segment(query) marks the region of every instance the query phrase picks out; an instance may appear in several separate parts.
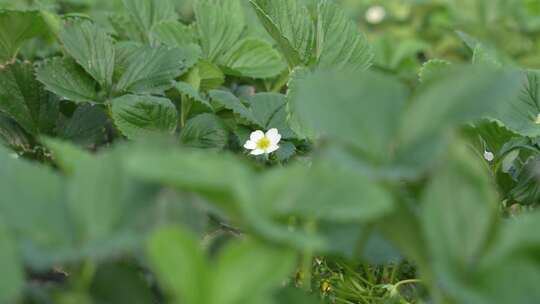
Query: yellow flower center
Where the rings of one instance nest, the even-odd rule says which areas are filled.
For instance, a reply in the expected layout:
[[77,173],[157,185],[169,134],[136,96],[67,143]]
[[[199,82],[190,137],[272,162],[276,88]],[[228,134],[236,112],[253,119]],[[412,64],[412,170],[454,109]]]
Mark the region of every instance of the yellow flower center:
[[256,145],[258,149],[264,150],[268,149],[271,145],[271,142],[267,137],[263,137],[258,141]]

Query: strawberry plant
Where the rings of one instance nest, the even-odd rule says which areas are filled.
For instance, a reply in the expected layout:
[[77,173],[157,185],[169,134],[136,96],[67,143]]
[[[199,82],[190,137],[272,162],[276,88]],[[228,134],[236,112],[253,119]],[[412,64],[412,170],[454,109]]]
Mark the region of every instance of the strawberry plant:
[[[348,5],[371,5],[371,1],[289,0],[226,0],[20,1],[0,0],[0,270],[0,303],[181,303],[185,304],[302,303],[535,303],[539,301],[540,251],[538,203],[540,199],[540,72],[534,68],[534,55],[488,42],[503,35],[488,26],[501,19],[519,29],[520,41],[538,42],[534,3],[514,0],[517,9],[505,17],[502,4],[461,15],[458,2],[408,5],[411,16],[399,18],[400,4],[370,7],[365,15],[370,26],[360,28],[344,8]],[[441,21],[462,45],[440,48],[441,40],[410,42],[407,34],[392,47],[396,21],[412,32],[423,18],[434,32],[417,34],[420,40],[440,32]]]

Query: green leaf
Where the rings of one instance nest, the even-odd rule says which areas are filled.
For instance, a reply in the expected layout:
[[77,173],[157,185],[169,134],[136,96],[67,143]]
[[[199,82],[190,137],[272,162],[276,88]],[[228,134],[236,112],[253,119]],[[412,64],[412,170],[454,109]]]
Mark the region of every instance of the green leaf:
[[493,115],[493,117],[501,122],[505,127],[522,136],[526,136],[532,138],[540,136],[540,125],[537,121],[540,114],[540,71],[533,70],[526,73],[526,79],[524,84],[523,84],[521,93],[506,101],[510,104]]
[[21,150],[30,149],[31,140],[25,131],[11,118],[1,112],[0,113],[0,143],[1,143],[16,150]]
[[[69,216],[65,209],[65,179],[53,171],[48,167],[12,158],[7,152],[0,147],[0,163],[2,163],[2,170],[0,170],[0,212],[3,222],[7,228],[17,235],[17,242],[27,242],[26,249],[31,245],[38,248],[39,255],[27,260],[33,265],[40,264],[39,257],[45,255],[47,250],[59,250],[69,244],[72,236],[72,231],[66,220]],[[29,252],[25,249],[24,258],[28,258]]]
[[[384,189],[360,173],[352,170],[337,166],[330,162],[320,161],[311,168],[297,166],[286,169],[279,169],[269,172],[262,180],[258,192],[258,196],[262,203],[270,206],[275,215],[284,216],[293,216],[299,218],[325,220],[336,222],[370,221],[381,217],[389,212],[393,205],[393,198]],[[340,200],[333,200],[337,196]]]
[[64,152],[60,157],[76,157],[70,162],[77,164],[67,185],[67,208],[72,218],[78,241],[87,246],[98,244],[97,250],[108,248],[101,243],[111,242],[120,235],[124,234],[134,238],[141,238],[141,230],[130,229],[130,224],[136,221],[138,212],[144,210],[150,200],[155,197],[159,187],[143,183],[129,175],[125,168],[124,157],[131,148],[127,146],[120,146],[114,149],[90,158],[85,157],[75,154],[65,154],[66,150],[56,150],[55,153]]
[[461,289],[476,285],[472,277],[460,275],[474,272],[479,265],[472,262],[480,259],[491,239],[493,226],[497,212],[497,195],[489,175],[481,163],[474,157],[463,143],[459,142],[452,146],[448,158],[429,183],[422,196],[421,222],[433,264],[433,269],[436,276],[435,280],[439,282],[441,287],[456,295],[461,294]]
[[210,303],[215,304],[225,304],[252,303],[250,300],[267,296],[276,288],[281,286],[283,280],[287,278],[294,269],[296,257],[293,252],[282,248],[275,248],[254,242],[244,242],[240,243],[234,243],[225,248],[218,260],[216,265],[217,269],[213,276],[214,285]]
[[293,0],[250,0],[262,24],[275,41],[291,68],[300,65],[308,63],[313,56],[313,52],[315,47],[315,27],[311,19],[311,15],[307,7],[303,5],[301,1]]
[[279,148],[275,153],[276,156],[278,160],[282,162],[285,161],[289,160],[290,158],[296,154],[296,147],[293,143],[285,141],[281,141],[279,144]]
[[181,133],[181,142],[187,146],[198,148],[213,148],[222,149],[228,144],[228,133],[222,121],[216,115],[204,113],[194,117],[187,121],[187,122]]
[[512,71],[497,70],[481,66],[464,66],[450,69],[437,81],[423,91],[419,93],[415,101],[405,114],[401,128],[403,141],[413,145],[418,144],[419,140],[424,140],[457,125],[478,119],[484,116],[506,108],[505,104],[519,93],[520,85],[520,79],[519,74]]
[[290,111],[300,122],[302,126],[308,129],[308,133],[317,133],[330,139],[353,145],[361,150],[374,160],[385,159],[389,154],[400,126],[399,122],[408,94],[406,87],[394,79],[377,73],[367,72],[346,73],[342,72],[319,72],[298,81],[296,91],[291,97],[290,104]]
[[374,55],[370,47],[366,38],[358,32],[356,23],[349,19],[341,7],[330,1],[323,1],[319,4],[318,11],[317,34],[317,50],[318,66],[324,69],[331,68],[357,70],[365,70],[369,68],[372,62]]
[[419,72],[419,78],[420,82],[425,83],[429,81],[435,80],[443,76],[450,64],[450,62],[444,60],[434,59],[423,64]]
[[94,301],[100,303],[121,303],[144,304],[149,304],[154,302],[154,295],[141,271],[138,266],[120,262],[115,264],[111,263],[105,263],[99,266],[99,267],[94,275],[94,279],[90,288],[90,292]]
[[190,26],[185,25],[177,21],[173,20],[163,21],[155,25],[152,29],[151,36],[153,41],[156,41],[165,45],[173,47],[184,47],[190,44],[196,43],[196,39],[194,29]]
[[280,74],[286,67],[279,53],[273,49],[272,45],[263,40],[249,38],[240,41],[225,54],[219,58],[219,63],[226,67],[226,71],[231,75],[255,78],[271,78]]
[[94,148],[107,141],[107,128],[109,124],[109,118],[103,109],[97,106],[89,105],[83,105],[78,107],[70,118],[60,124],[59,128],[58,137],[72,142],[79,145],[90,148]]
[[112,105],[112,116],[115,124],[124,135],[131,139],[136,139],[149,134],[160,133],[168,133],[172,134],[176,129],[178,116],[177,110],[170,100],[163,98],[148,96],[126,95],[111,101]]
[[274,93],[260,93],[250,97],[250,109],[257,122],[258,126],[265,130],[268,130],[272,128],[277,128],[282,137],[282,138],[289,139],[296,137],[294,133],[289,126],[287,120],[286,106],[287,106],[285,95]]
[[129,156],[127,162],[130,172],[134,175],[148,181],[157,182],[185,191],[195,192],[217,204],[225,210],[236,211],[236,204],[245,194],[246,188],[252,176],[252,172],[246,164],[230,154],[218,153],[214,151],[208,151],[181,149],[166,149],[160,148],[154,151],[141,151]]
[[33,65],[29,63],[16,62],[0,68],[0,111],[5,113],[16,121],[30,134],[50,134],[54,131],[59,114],[59,101],[54,95],[47,92],[39,82],[35,79]]
[[197,64],[200,81],[200,90],[206,91],[219,88],[223,84],[225,80],[225,76],[219,67],[205,60],[202,60]]
[[197,22],[197,27],[204,58],[212,62],[216,62],[223,54],[227,52],[235,45],[242,35],[244,28],[244,21],[243,8],[238,0],[230,0],[226,1],[216,0],[198,0],[194,9]]
[[227,109],[232,111],[236,114],[250,123],[257,124],[259,123],[251,111],[243,104],[241,100],[229,92],[221,90],[213,90],[208,93],[213,101],[218,103],[223,106]]
[[210,303],[208,299],[212,293],[211,290],[213,286],[210,283],[210,276],[208,266],[200,244],[196,241],[195,237],[190,235],[179,228],[165,228],[155,232],[149,240],[146,251],[151,267],[156,274],[158,280],[165,290],[168,295],[173,298],[175,303],[198,304]]
[[0,280],[0,303],[14,303],[17,296],[20,295],[24,285],[24,271],[18,254],[16,249],[16,245],[14,241],[10,236],[6,228],[2,223],[1,215],[0,218],[0,248],[3,248],[0,252],[0,266],[2,270],[2,280]]
[[206,107],[207,110],[213,111],[212,105],[211,105],[209,101],[201,96],[198,91],[195,90],[190,84],[183,82],[176,82],[174,86],[176,90],[182,94],[182,95],[186,96],[195,101]]
[[41,141],[50,149],[52,157],[54,158],[55,162],[63,171],[68,174],[72,174],[79,166],[81,164],[91,159],[91,154],[79,147],[73,145],[67,142],[61,140],[50,138],[42,138]]
[[0,12],[0,65],[15,58],[24,42],[35,37],[42,36],[48,33],[48,27],[39,11],[14,11],[1,9]]
[[60,34],[60,38],[68,54],[89,74],[106,90],[111,88],[115,63],[115,49],[113,40],[108,35],[105,31],[89,21],[83,21],[67,25]]
[[172,86],[172,81],[183,74],[196,63],[199,57],[199,50],[192,48],[170,48],[161,46],[156,48],[148,47],[142,47],[127,59],[127,67],[117,85],[116,91],[138,93],[161,93]]
[[86,72],[72,60],[67,58],[61,58],[57,57],[44,62],[36,70],[37,79],[45,85],[46,89],[65,99],[77,102],[88,102],[92,103],[97,102],[101,102],[96,90],[97,84]]
[[154,26],[161,22],[171,20],[176,20],[178,17],[173,3],[169,0],[162,0],[158,1],[152,0],[123,0],[124,6],[132,22],[136,27],[143,42],[149,42],[150,40],[149,35]]

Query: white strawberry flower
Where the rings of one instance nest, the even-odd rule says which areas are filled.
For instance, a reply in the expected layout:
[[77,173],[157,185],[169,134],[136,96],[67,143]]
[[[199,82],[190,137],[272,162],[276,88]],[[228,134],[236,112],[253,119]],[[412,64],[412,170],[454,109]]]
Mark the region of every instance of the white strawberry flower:
[[244,149],[252,150],[250,154],[255,155],[269,154],[279,149],[279,143],[281,139],[281,136],[276,128],[272,128],[265,133],[260,130],[255,131],[251,133],[250,138],[244,145]]

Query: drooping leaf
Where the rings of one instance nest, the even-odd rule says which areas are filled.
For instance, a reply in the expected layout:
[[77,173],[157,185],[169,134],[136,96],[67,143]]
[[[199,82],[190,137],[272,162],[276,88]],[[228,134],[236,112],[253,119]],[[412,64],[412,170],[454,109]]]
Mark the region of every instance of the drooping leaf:
[[332,68],[341,69],[345,68],[355,70],[364,70],[370,67],[374,56],[366,38],[358,32],[356,24],[348,18],[342,8],[336,4],[330,1],[322,1],[318,7],[317,38],[317,50],[318,66],[323,69]]
[[176,20],[178,17],[174,6],[172,0],[162,0],[158,1],[152,0],[123,0],[124,6],[132,22],[138,30],[141,41],[146,42],[150,42],[150,33],[154,26],[163,21]]
[[46,89],[65,99],[77,102],[91,102],[89,103],[101,102],[96,89],[97,83],[79,66],[72,60],[68,58],[62,58],[58,57],[44,62],[36,70],[37,79],[45,85]]
[[199,50],[192,48],[171,48],[162,46],[157,48],[147,47],[142,47],[127,59],[127,67],[117,85],[116,89],[121,92],[144,93],[160,93],[173,85],[172,80],[180,76],[196,63],[199,57]]
[[306,64],[313,56],[313,51],[315,47],[315,27],[311,19],[310,13],[308,9],[301,1],[291,0],[250,0],[261,22],[277,44],[288,63],[291,68],[302,64]]
[[14,11],[1,9],[0,12],[0,65],[9,61],[15,58],[24,42],[35,37],[42,36],[48,33],[48,27],[39,11]]
[[279,75],[286,67],[286,66],[278,52],[273,49],[271,44],[263,40],[249,38],[240,41],[219,59],[219,63],[224,66],[231,75],[255,78],[270,78]]
[[172,133],[176,130],[178,113],[175,107],[170,100],[163,98],[148,96],[127,95],[112,100],[112,116],[115,124],[124,135],[131,139],[136,139],[149,134],[160,133]]
[[228,133],[222,121],[216,116],[212,114],[203,113],[188,120],[181,133],[181,140],[186,146],[198,148],[213,148],[222,149],[228,144]]
[[68,54],[89,74],[105,89],[110,89],[112,85],[112,81],[115,63],[115,49],[113,40],[105,31],[89,21],[82,21],[67,25],[60,34],[61,40]]
[[54,95],[47,92],[39,82],[35,78],[33,65],[29,63],[16,62],[0,68],[0,111],[5,113],[16,121],[30,134],[50,134],[54,131],[59,113],[59,101]]
[[204,57],[210,61],[214,62],[233,47],[240,38],[244,29],[244,19],[242,6],[238,0],[221,1],[219,0],[201,0],[196,3],[194,10],[197,22],[197,26],[200,42]]

